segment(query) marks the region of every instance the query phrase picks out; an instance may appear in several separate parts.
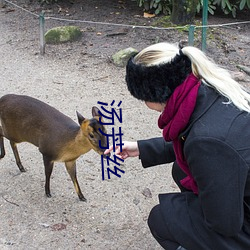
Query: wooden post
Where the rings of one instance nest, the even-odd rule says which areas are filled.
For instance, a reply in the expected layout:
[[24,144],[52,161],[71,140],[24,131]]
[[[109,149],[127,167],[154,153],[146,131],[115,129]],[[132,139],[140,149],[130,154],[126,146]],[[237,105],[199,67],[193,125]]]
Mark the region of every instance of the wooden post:
[[45,25],[44,27],[45,23],[44,12],[42,11],[39,16],[40,32],[40,54],[43,55],[45,54],[45,40],[44,36],[45,32]]

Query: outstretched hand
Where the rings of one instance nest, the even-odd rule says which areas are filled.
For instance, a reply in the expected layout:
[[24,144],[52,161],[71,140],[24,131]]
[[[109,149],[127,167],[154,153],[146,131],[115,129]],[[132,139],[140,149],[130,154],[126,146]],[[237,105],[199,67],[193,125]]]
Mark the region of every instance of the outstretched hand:
[[[132,142],[124,141],[123,143],[124,145],[122,147],[122,151],[120,150],[120,146],[116,146],[115,149],[115,155],[120,158],[123,159],[125,159],[129,157],[134,157],[139,156],[139,151],[137,142]],[[109,149],[105,150],[104,154],[107,154],[113,151],[113,147],[112,145]]]

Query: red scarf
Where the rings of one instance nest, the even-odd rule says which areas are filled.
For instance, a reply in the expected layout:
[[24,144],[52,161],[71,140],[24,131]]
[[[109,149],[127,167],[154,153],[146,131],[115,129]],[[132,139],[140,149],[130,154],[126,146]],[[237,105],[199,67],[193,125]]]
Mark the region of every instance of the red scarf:
[[163,136],[166,141],[172,141],[176,157],[176,160],[181,169],[187,174],[187,177],[182,180],[181,181],[182,186],[192,191],[196,194],[198,194],[198,188],[196,183],[191,173],[184,156],[183,151],[183,145],[179,137],[180,133],[185,129],[195,108],[198,91],[200,84],[200,80],[191,73],[185,80],[182,84],[177,87],[166,103],[165,109],[159,118],[158,123],[159,128],[163,129]]

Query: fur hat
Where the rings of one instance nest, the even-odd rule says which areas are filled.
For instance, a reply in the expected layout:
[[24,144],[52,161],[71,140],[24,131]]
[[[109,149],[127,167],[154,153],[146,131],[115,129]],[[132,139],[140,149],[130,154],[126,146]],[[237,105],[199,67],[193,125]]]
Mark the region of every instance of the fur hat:
[[176,55],[170,62],[162,64],[151,66],[146,66],[139,64],[134,63],[134,54],[129,60],[126,67],[126,81],[129,92],[130,91],[131,95],[140,100],[151,102],[161,103],[165,103],[170,96],[173,92],[175,88],[181,84],[192,71],[191,67],[191,63],[190,59],[182,53]]

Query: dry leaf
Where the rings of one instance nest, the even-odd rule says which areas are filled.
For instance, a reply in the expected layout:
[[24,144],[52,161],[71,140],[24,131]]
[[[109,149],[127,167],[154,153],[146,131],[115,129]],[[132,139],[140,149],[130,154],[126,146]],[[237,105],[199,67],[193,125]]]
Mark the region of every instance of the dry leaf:
[[152,198],[152,194],[149,188],[144,188],[144,190],[142,192],[143,195],[148,198]]
[[60,223],[56,224],[55,224],[51,226],[52,230],[55,231],[60,231],[66,229],[66,224]]
[[155,14],[152,14],[144,12],[144,13],[143,17],[146,18],[151,18],[155,17]]

